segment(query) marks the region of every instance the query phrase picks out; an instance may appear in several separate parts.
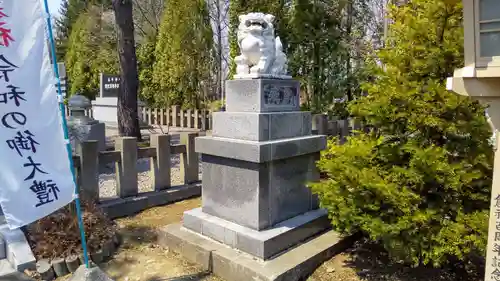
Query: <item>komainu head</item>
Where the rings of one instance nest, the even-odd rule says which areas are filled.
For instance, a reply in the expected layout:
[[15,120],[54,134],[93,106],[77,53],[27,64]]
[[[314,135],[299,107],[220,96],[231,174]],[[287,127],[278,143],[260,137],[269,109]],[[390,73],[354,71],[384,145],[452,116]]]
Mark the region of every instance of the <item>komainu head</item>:
[[274,36],[274,27],[273,23],[275,18],[272,14],[257,13],[250,13],[239,16],[239,31],[242,32],[249,33],[256,36]]

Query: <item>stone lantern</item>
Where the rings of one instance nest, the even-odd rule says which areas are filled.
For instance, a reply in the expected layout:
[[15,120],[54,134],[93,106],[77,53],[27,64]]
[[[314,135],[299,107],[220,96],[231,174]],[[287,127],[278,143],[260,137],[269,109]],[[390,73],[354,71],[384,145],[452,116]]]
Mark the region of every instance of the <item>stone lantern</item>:
[[[465,67],[455,71],[453,76],[447,79],[447,88],[461,95],[469,96],[489,106],[487,113],[490,124],[494,131],[495,147],[498,148],[500,124],[500,0],[463,0],[464,20],[464,45]],[[500,280],[500,254],[497,249],[500,245],[500,155],[497,150],[495,154],[493,179],[490,210],[490,215],[486,264],[485,280]]]
[[74,94],[76,95],[71,96],[68,102],[68,107],[70,111],[70,115],[68,119],[68,124],[85,125],[94,124],[99,122],[93,119],[94,118],[89,117],[85,114],[87,110],[91,109],[92,105],[89,99],[79,94]]
[[89,99],[79,94],[75,94],[68,99],[68,107],[71,115],[68,118],[68,126],[71,144],[73,148],[76,148],[82,141],[93,140],[97,141],[99,150],[102,151],[106,149],[105,134],[105,124],[98,121],[86,115],[85,112],[91,109],[92,105]]

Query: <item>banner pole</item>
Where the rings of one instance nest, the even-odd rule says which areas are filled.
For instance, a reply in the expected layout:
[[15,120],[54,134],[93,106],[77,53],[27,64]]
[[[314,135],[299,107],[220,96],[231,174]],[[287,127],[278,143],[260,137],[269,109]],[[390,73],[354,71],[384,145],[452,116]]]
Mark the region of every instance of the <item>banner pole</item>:
[[75,173],[74,163],[73,163],[71,143],[70,144],[66,119],[65,116],[65,110],[63,100],[64,96],[62,94],[61,84],[57,62],[55,47],[55,45],[52,28],[51,17],[48,5],[48,1],[44,0],[44,5],[45,11],[47,15],[47,26],[53,65],[54,67],[54,71],[57,81],[59,108],[61,115],[63,130],[66,144],[66,148],[68,156],[74,184],[75,186],[74,195],[75,193],[75,202],[79,227],[80,231],[81,239],[81,243],[83,250],[84,262],[86,267],[89,268],[89,260],[86,242],[84,226],[82,217],[82,213]]

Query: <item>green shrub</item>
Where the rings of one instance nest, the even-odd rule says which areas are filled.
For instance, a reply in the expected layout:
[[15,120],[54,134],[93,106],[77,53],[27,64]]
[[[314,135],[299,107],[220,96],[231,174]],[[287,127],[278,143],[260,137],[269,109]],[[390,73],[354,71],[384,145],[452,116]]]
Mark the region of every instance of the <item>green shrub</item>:
[[462,12],[460,4],[451,4],[441,0],[413,0],[407,5],[392,10],[392,25],[387,49],[380,51],[379,58],[385,67],[373,66],[374,82],[364,85],[367,95],[353,102],[349,107],[350,113],[365,124],[376,129],[370,133],[358,133],[342,144],[330,139],[327,150],[323,152],[317,167],[328,177],[319,183],[311,184],[313,191],[319,194],[322,206],[328,209],[334,228],[344,233],[362,232],[385,247],[393,259],[415,265],[428,264],[439,266],[451,260],[465,260],[472,255],[484,255],[486,245],[493,152],[489,140],[491,132],[484,115],[484,107],[478,103],[445,90],[445,78],[453,75],[454,68],[460,68],[462,61]]

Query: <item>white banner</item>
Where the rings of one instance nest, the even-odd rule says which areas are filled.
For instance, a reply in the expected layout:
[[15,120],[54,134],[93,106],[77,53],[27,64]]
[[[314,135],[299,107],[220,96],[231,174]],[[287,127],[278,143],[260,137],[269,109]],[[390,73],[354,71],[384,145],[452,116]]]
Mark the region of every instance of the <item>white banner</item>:
[[0,203],[8,224],[11,229],[20,227],[46,216],[73,201],[74,186],[62,128],[62,123],[56,93],[54,72],[50,60],[46,28],[46,19],[40,0],[1,0],[0,5]]

